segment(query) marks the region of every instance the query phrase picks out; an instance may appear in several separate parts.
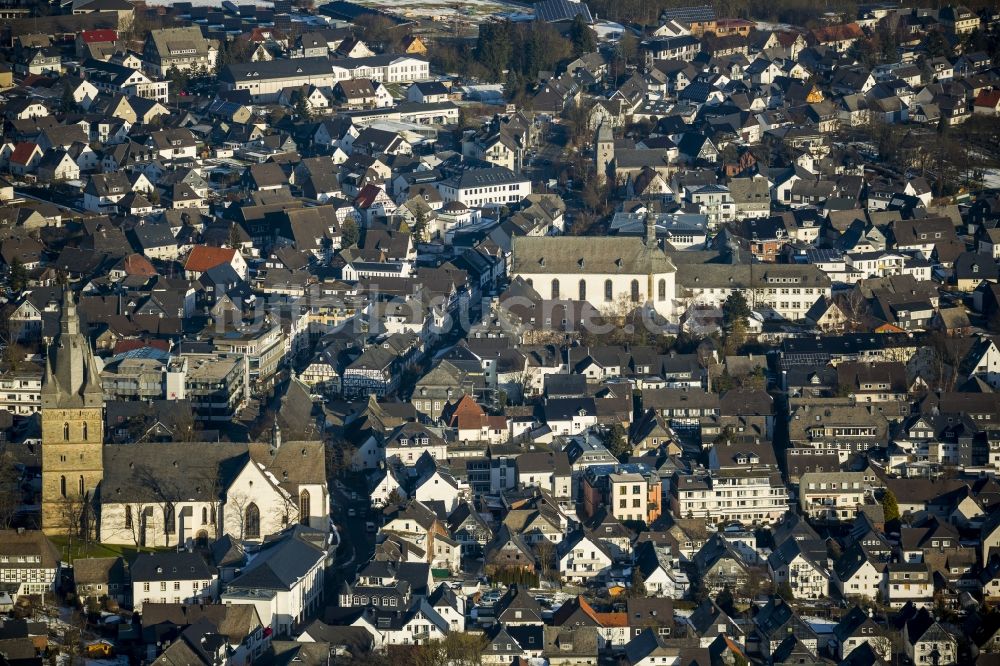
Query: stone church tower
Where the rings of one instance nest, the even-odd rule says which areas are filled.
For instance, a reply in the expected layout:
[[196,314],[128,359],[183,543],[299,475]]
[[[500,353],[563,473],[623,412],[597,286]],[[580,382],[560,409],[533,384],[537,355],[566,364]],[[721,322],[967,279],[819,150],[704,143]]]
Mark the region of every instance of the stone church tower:
[[80,323],[72,292],[68,287],[64,292],[59,335],[48,350],[41,396],[42,460],[42,528],[46,534],[61,534],[73,529],[93,529],[92,508],[95,492],[103,477],[103,394],[91,347],[86,336],[80,332]]
[[605,180],[609,179],[609,169],[615,157],[614,139],[612,129],[609,123],[602,122],[596,130],[595,145],[595,163],[597,178]]

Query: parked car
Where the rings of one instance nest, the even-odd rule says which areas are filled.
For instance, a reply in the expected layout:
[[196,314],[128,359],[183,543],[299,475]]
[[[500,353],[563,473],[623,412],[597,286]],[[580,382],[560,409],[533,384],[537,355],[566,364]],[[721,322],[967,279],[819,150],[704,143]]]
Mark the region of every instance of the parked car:
[[495,604],[501,599],[503,595],[502,591],[498,590],[489,590],[480,597],[480,604]]

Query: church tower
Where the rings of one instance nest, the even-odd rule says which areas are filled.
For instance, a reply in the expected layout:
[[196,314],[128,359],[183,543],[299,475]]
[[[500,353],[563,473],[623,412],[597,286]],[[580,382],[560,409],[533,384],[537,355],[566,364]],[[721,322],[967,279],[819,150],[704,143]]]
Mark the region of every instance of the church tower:
[[608,123],[602,122],[598,127],[596,131],[595,144],[595,164],[597,176],[600,180],[607,180],[609,177],[609,168],[615,157],[614,139],[612,129]]
[[95,492],[103,477],[103,395],[93,354],[87,337],[80,332],[80,323],[72,291],[65,288],[58,337],[48,350],[41,397],[42,459],[42,528],[46,534],[61,534],[82,526],[89,529],[90,511]]
[[[659,249],[657,237],[657,215],[650,207],[647,211],[644,218],[645,232],[645,248],[648,253]],[[654,268],[654,264],[651,260],[648,265],[647,282],[647,305],[652,306],[654,302],[654,294],[655,280],[653,272]]]

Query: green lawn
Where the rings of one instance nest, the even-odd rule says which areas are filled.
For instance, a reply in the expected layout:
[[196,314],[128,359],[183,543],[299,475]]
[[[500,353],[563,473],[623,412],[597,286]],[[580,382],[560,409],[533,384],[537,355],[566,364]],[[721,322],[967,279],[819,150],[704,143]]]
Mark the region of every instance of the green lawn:
[[85,544],[79,540],[74,540],[72,552],[70,552],[68,536],[54,536],[49,539],[58,548],[63,560],[70,563],[75,559],[103,557],[113,557],[122,556],[129,559],[139,552],[170,551],[174,548],[138,548],[133,545],[106,544],[96,543]]

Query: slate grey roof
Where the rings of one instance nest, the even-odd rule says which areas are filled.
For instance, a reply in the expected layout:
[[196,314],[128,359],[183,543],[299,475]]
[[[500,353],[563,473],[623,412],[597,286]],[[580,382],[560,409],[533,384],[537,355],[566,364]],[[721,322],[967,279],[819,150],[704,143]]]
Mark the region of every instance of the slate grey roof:
[[785,279],[798,278],[797,287],[828,287],[831,283],[829,277],[814,265],[786,265],[772,264],[751,266],[746,264],[735,265],[715,264],[687,264],[679,263],[676,280],[678,287],[693,288],[731,288],[755,286],[760,287],[768,285],[768,277]]
[[122,583],[125,579],[124,563],[121,557],[101,557],[99,558],[86,558],[76,559],[73,563],[74,582],[78,585],[93,584],[106,584],[114,582]]
[[332,72],[331,61],[325,57],[312,57],[308,58],[278,59],[270,61],[242,63],[232,63],[223,68],[218,78],[222,81],[232,83],[251,80],[288,79],[304,76],[326,74]]
[[232,566],[240,564],[244,561],[245,555],[242,545],[229,534],[225,534],[223,537],[213,542],[210,547],[210,556],[215,566]]
[[155,553],[139,553],[130,565],[130,575],[133,582],[185,580],[206,580],[211,579],[214,573],[199,554],[184,552],[157,552]]
[[275,451],[267,444],[215,442],[186,443],[178,442],[104,446],[104,479],[102,483],[102,502],[132,502],[173,500],[217,500],[225,485],[252,459],[270,469],[283,487],[294,489],[301,483],[323,483],[325,479],[325,461],[321,443],[288,441]]
[[664,639],[651,629],[648,628],[628,642],[625,647],[625,656],[629,664],[636,664],[648,657],[655,661],[654,655],[658,650],[662,650],[667,647]]
[[305,530],[319,534],[317,530],[300,527],[272,545],[265,545],[263,549],[254,556],[239,576],[229,583],[229,589],[247,589],[290,590],[318,561],[325,557],[325,552],[302,538],[298,531]]
[[504,167],[494,167],[479,169],[468,169],[444,181],[443,184],[457,189],[486,186],[495,186],[523,182],[525,178]]
[[657,247],[648,247],[642,238],[634,237],[612,237],[604,238],[563,236],[559,237],[517,237],[513,239],[513,274],[552,273],[609,274],[628,274],[668,273],[677,270],[664,252]]
[[413,84],[424,96],[435,95],[446,95],[449,93],[449,89],[442,83],[438,81],[432,81],[428,82],[420,82]]

